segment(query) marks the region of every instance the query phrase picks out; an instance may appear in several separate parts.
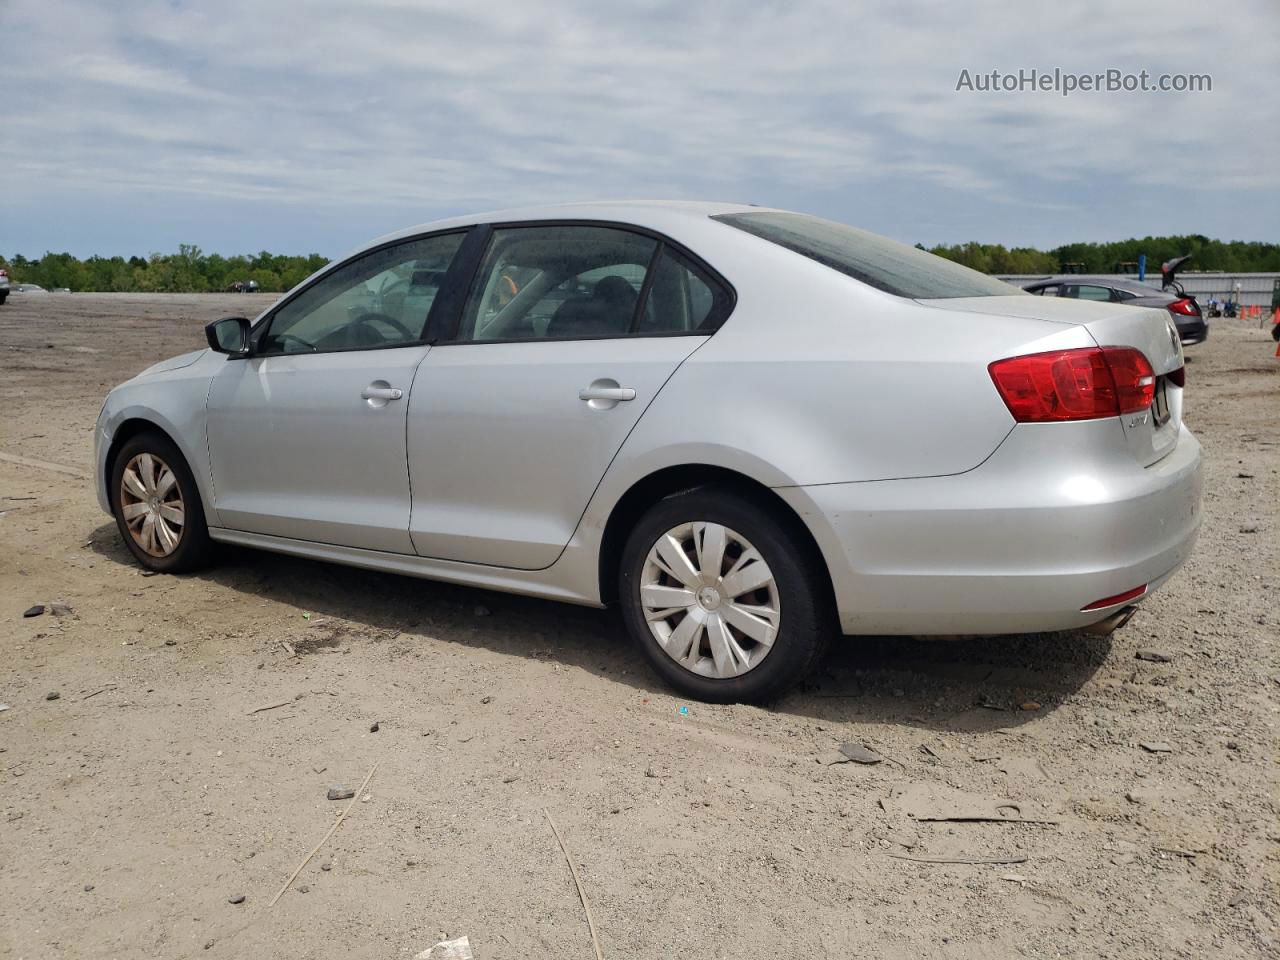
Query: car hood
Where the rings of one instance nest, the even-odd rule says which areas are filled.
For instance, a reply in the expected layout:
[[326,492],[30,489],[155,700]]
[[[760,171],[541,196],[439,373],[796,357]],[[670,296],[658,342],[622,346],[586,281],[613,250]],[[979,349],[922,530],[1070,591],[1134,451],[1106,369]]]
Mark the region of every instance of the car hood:
[[198,361],[201,357],[210,352],[207,347],[161,361],[145,369],[135,376],[135,380],[161,373],[175,370],[190,366]]

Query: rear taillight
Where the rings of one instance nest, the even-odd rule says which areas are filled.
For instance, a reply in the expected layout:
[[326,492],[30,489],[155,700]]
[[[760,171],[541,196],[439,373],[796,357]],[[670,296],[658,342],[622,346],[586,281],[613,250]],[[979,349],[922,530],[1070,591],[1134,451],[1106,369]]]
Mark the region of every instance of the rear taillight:
[[1185,316],[1199,316],[1200,312],[1196,303],[1188,298],[1183,298],[1172,302],[1168,304],[1168,310],[1172,313]]
[[998,391],[1015,419],[1020,422],[1050,422],[1097,419],[1140,411],[1150,407],[1154,396],[1155,378],[1153,369],[1141,351],[1127,347],[1095,347],[1026,355],[992,362],[988,369]]

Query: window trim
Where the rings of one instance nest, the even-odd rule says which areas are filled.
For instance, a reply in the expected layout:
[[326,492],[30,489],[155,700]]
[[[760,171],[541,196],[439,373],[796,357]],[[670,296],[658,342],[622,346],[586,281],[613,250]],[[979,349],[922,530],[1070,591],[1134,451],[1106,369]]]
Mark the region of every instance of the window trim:
[[[288,356],[293,358],[423,346],[432,344],[429,333],[438,308],[451,286],[465,280],[465,276],[458,276],[460,264],[479,225],[471,225],[451,228],[396,238],[358,251],[342,260],[330,263],[317,275],[272,306],[251,329],[249,337],[250,351],[245,359]],[[262,351],[260,347],[279,311],[339,270],[370,256],[394,247],[450,235],[462,235],[462,241],[455,253],[430,309],[424,321],[421,336],[415,340],[364,346],[291,353],[279,351]]]
[[[484,241],[471,265],[469,278],[456,306],[445,327],[451,335],[430,342],[433,347],[495,344],[545,343],[686,337],[709,337],[719,330],[732,314],[737,304],[737,291],[728,280],[693,251],[658,231],[635,224],[603,219],[569,218],[507,221],[496,221],[476,226],[484,230]],[[603,227],[632,233],[657,241],[628,332],[593,336],[529,337],[478,340],[458,338],[466,305],[480,279],[479,272],[497,230],[562,226]],[[665,331],[642,333],[635,331],[649,292],[660,255],[667,246],[674,251],[709,284],[716,296],[710,316],[715,322],[706,329],[675,332]],[[455,264],[460,260],[464,249],[460,248]]]

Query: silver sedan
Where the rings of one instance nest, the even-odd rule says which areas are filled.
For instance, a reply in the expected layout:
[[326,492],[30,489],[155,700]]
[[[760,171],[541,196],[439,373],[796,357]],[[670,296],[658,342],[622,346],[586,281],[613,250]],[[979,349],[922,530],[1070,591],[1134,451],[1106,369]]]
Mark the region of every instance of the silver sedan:
[[1165,311],[1036,296],[910,247],[811,216],[739,205],[619,203],[525,209],[437,222],[383,238],[326,266],[254,320],[227,317],[207,327],[208,347],[158,364],[110,392],[95,431],[98,496],[140,564],[173,573],[207,562],[211,540],[588,605],[617,604],[640,651],[668,682],[689,696],[725,702],[770,699],[807,674],[832,636],[843,634],[992,634],[1116,627],[1189,556],[1200,523],[1200,447],[1181,422],[1184,374],[1180,341]]

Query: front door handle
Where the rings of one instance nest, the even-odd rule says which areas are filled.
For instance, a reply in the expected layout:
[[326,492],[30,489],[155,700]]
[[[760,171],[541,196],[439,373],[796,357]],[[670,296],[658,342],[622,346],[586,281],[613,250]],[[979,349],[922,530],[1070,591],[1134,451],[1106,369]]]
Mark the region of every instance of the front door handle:
[[635,399],[637,393],[633,388],[613,387],[599,387],[593,386],[579,390],[579,399],[585,401],[630,401]]
[[402,399],[403,393],[401,389],[389,386],[386,381],[375,381],[362,389],[361,396],[371,406],[376,408],[384,406],[390,401]]

